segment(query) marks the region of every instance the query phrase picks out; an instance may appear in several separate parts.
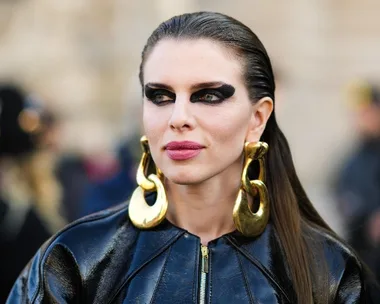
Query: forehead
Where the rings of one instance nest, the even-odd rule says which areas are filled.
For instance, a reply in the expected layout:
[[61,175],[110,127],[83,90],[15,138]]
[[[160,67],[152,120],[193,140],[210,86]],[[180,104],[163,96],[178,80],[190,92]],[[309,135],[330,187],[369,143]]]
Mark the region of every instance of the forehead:
[[173,85],[188,84],[198,82],[222,81],[236,84],[242,81],[242,67],[239,61],[232,51],[228,50],[219,43],[206,39],[189,40],[185,39],[180,40],[168,39],[164,39],[157,44],[149,54],[144,67],[144,83],[153,82],[171,83]]

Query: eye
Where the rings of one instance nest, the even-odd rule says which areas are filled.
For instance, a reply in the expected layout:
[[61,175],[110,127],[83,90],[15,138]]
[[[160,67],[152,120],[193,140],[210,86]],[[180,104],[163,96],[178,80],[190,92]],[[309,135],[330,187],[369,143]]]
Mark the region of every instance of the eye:
[[218,90],[214,89],[203,89],[199,91],[194,93],[193,93],[190,99],[191,102],[201,102],[207,104],[217,104],[223,102],[225,99],[223,95]]
[[145,91],[145,95],[148,100],[157,105],[161,106],[171,102],[175,102],[175,94],[167,90],[163,89],[156,89],[148,87],[146,87]]
[[213,104],[219,104],[227,100],[234,95],[235,89],[232,85],[225,84],[221,85],[221,86],[213,88],[208,88],[202,89],[192,94],[190,100],[192,102],[201,102],[203,103],[212,105]]
[[215,94],[208,93],[204,94],[205,95],[199,97],[198,100],[200,101],[207,102],[211,102],[209,103],[220,101],[220,97],[216,96]]
[[156,95],[150,100],[156,103],[160,103],[169,101],[173,100],[171,98],[163,94],[158,94]]

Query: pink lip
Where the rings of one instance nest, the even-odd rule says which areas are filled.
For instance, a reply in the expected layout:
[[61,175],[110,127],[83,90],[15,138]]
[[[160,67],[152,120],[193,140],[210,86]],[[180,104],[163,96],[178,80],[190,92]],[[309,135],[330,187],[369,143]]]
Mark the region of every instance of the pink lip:
[[193,158],[197,156],[201,151],[204,147],[204,146],[198,143],[190,141],[184,141],[178,142],[174,141],[169,143],[165,146],[165,149],[169,157],[173,160],[185,160]]

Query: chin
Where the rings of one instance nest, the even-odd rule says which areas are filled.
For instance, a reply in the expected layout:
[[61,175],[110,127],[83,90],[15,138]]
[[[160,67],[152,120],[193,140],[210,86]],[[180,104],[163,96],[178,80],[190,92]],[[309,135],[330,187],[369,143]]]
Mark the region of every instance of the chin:
[[192,185],[201,183],[204,179],[203,177],[202,179],[200,172],[194,173],[196,172],[191,172],[187,171],[182,171],[170,172],[166,175],[165,176],[170,182],[181,185]]

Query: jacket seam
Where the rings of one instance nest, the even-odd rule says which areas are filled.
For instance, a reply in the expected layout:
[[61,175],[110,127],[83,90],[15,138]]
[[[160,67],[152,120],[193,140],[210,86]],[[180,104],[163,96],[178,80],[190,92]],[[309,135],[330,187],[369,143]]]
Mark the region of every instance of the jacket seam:
[[110,299],[111,300],[106,303],[112,303],[113,301],[118,295],[130,279],[133,277],[144,267],[151,261],[158,256],[167,249],[170,245],[171,244],[178,240],[185,232],[180,232],[173,238],[169,240],[162,246],[160,250],[159,250],[153,254],[141,265],[137,268],[131,273],[130,273],[128,277],[126,277],[120,286],[116,291],[110,298]]
[[194,265],[195,263],[196,267],[194,267],[194,278],[197,278],[193,280],[193,302],[196,303],[197,303],[198,299],[199,279],[199,267],[200,255],[200,251],[198,248],[197,253],[196,255],[195,253],[195,260]]
[[288,296],[281,286],[277,281],[274,275],[259,261],[248,252],[244,249],[240,248],[235,242],[234,240],[229,237],[226,237],[236,249],[256,266],[267,278],[271,280],[281,293],[285,296],[289,303],[290,302],[291,302]]
[[[347,258],[345,260],[345,266],[341,274],[339,279],[339,283],[337,284],[335,289],[333,299],[334,297],[334,303],[336,302],[336,298],[337,298],[341,283],[342,283],[342,280],[347,270],[347,264],[350,258],[354,258],[351,256],[347,256]],[[361,266],[362,265],[358,264],[359,269],[361,270]],[[361,276],[362,275],[360,272],[360,279],[362,279]]]
[[334,299],[333,303],[337,302],[336,301],[336,299],[338,295],[338,291],[340,287],[341,282],[345,272],[345,269],[344,269],[341,274],[339,280],[338,284],[337,284],[335,289],[334,287],[334,292],[333,299]]
[[212,303],[212,294],[213,286],[212,281],[213,283],[212,276],[213,272],[212,271],[212,253],[210,249],[209,254],[209,281],[208,279],[209,285],[209,291],[210,289],[209,296],[209,303]]
[[242,262],[240,256],[236,250],[235,253],[237,257],[239,265],[240,268],[243,275],[245,285],[247,293],[251,303],[254,304],[254,302],[252,294],[248,286],[248,280],[246,276],[246,274],[243,267],[242,266]]
[[157,283],[153,292],[152,298],[150,302],[150,304],[153,304],[156,296],[159,284],[160,283],[163,276],[166,270],[167,265],[171,251],[172,247],[169,247],[167,255],[165,259],[164,265],[162,270],[161,271],[158,279],[158,283]]

